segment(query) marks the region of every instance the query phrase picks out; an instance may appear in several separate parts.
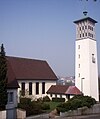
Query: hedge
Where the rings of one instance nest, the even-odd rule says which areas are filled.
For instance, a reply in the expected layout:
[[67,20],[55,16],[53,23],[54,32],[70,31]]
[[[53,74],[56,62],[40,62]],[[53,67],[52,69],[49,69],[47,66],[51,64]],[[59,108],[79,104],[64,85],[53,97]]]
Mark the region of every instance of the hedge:
[[52,101],[55,102],[65,102],[65,98],[52,98]]
[[42,104],[36,101],[31,101],[31,99],[29,98],[21,98],[20,100],[20,104],[19,102],[18,107],[23,109],[26,110],[26,116],[34,115],[39,114],[43,112],[42,108]]
[[96,104],[96,100],[93,98],[89,96],[76,96],[72,98],[68,101],[64,103],[58,105],[56,109],[57,109],[58,113],[61,112],[63,112],[71,110],[76,110],[76,109],[81,107],[86,106],[89,108],[93,105]]

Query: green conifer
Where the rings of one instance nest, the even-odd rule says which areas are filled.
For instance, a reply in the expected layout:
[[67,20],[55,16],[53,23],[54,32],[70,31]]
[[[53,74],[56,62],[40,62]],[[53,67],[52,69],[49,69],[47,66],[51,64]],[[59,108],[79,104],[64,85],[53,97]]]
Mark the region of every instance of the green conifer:
[[2,43],[1,47],[0,56],[0,110],[5,109],[5,107],[7,103],[7,66],[5,54],[4,48]]

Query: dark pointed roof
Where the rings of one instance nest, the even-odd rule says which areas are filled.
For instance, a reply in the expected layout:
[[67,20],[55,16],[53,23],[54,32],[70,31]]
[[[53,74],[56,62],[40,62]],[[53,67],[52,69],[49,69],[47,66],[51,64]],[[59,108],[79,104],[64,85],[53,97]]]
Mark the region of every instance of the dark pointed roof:
[[38,60],[23,58],[15,57],[11,57],[7,56],[7,59],[10,65],[8,65],[12,68],[8,69],[13,71],[13,77],[15,77],[15,79],[20,80],[57,80],[57,78],[55,74],[46,61]]
[[47,94],[67,94],[74,95],[78,95],[82,94],[80,90],[75,86],[71,86],[61,85],[53,85],[48,89]]

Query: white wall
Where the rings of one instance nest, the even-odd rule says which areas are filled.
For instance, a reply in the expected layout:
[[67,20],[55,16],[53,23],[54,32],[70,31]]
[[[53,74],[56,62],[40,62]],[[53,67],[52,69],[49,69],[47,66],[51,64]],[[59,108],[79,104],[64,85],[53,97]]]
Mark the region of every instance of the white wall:
[[[97,54],[96,41],[94,40],[89,39],[85,39],[83,40],[77,40],[76,43],[76,47],[75,62],[75,83],[76,87],[77,87],[86,95],[94,97],[97,101],[99,100],[98,87],[98,69],[97,65],[98,67],[97,60]],[[92,54],[94,54],[96,61],[95,63],[92,63]],[[80,44],[80,50],[78,47]],[[80,72],[80,76],[79,78],[79,74]],[[80,59],[79,57],[80,54]],[[80,68],[79,66],[80,63]]]
[[[50,85],[56,85],[56,80],[51,81],[53,80],[18,80],[18,81],[20,88],[18,90],[18,95],[19,97],[19,93],[21,89],[21,83],[24,82],[25,82],[25,90],[26,88],[29,92],[29,82],[32,82],[32,86],[33,90],[32,91],[32,95],[36,98],[42,97],[48,95],[46,94],[47,90],[52,86]],[[36,82],[39,82],[39,93],[37,96],[36,91]],[[45,94],[42,94],[42,82],[45,82]]]
[[92,54],[94,54],[95,62],[96,63],[92,63],[92,61],[90,61],[90,65],[89,63],[90,67],[90,86],[91,84],[90,90],[91,94],[90,95],[94,97],[98,102],[99,100],[99,89],[98,85],[99,87],[98,78],[98,67],[97,56],[97,52],[96,41],[92,41],[91,43],[90,41],[89,49],[91,53],[89,55],[90,57],[89,56],[90,60],[91,60],[91,55]]

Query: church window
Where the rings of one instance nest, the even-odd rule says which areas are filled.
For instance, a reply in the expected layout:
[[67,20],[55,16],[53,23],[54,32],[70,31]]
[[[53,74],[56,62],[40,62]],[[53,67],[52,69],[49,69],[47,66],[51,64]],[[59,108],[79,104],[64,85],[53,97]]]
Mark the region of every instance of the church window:
[[80,53],[78,56],[79,60],[80,58]]
[[87,36],[87,33],[85,33],[85,36]]
[[87,29],[87,26],[85,26],[85,29]]
[[32,82],[29,82],[29,95],[32,95]]
[[78,77],[80,77],[80,73],[79,72]]
[[80,33],[80,37],[81,39],[81,35]]
[[36,82],[36,94],[39,94],[39,82]]
[[90,33],[88,33],[88,36],[90,36]]
[[92,32],[93,31],[93,27],[91,27]]
[[42,94],[45,94],[45,82],[42,82]]
[[80,49],[80,45],[78,45],[78,49]]
[[90,29],[91,31],[91,27],[90,25]]
[[83,36],[84,38],[84,34],[83,32]]
[[24,96],[25,94],[25,82],[22,82],[21,85],[21,95]]
[[92,63],[95,63],[95,57],[93,53],[92,56]]
[[93,34],[91,34],[92,39],[93,38]]
[[80,63],[78,67],[80,68]]
[[88,29],[90,29],[90,26],[88,26]]

